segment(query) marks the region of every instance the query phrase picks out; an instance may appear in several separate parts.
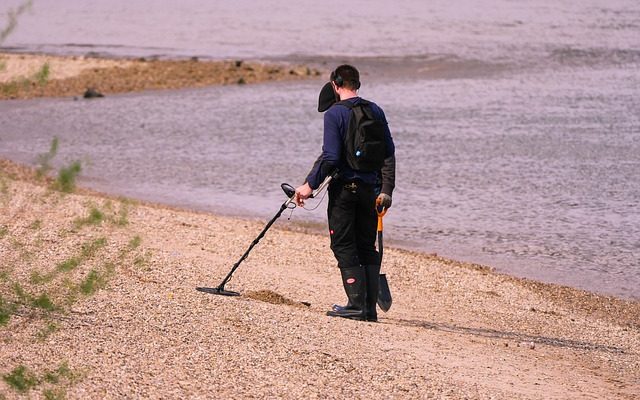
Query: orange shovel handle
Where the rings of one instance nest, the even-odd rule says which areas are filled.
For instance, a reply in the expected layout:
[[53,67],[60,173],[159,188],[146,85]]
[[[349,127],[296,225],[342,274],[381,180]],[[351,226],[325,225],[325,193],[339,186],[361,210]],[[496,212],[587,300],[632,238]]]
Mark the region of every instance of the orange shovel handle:
[[380,199],[376,199],[376,211],[378,218],[377,232],[382,232],[383,228],[383,217],[386,213],[387,212],[387,208],[381,206],[380,203]]

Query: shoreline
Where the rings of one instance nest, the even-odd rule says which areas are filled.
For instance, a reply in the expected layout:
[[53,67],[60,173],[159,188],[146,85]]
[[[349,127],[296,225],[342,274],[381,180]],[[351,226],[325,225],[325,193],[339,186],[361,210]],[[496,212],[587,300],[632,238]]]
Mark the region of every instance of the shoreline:
[[[516,276],[498,270],[493,266],[467,261],[462,261],[415,249],[392,245],[385,246],[385,250],[390,250],[410,256],[431,259],[443,264],[459,268],[480,271],[508,280],[537,291],[544,292],[557,298],[564,298],[575,303],[583,303],[589,299],[598,302],[617,303],[616,308],[623,307],[627,304],[636,304],[640,312],[640,299],[620,297],[565,285]],[[73,193],[85,196],[95,197],[112,201],[123,201],[160,210],[222,218],[239,221],[238,223],[262,224],[266,221],[260,218],[245,215],[225,214],[219,214],[204,210],[200,210],[151,201],[110,194],[81,186],[77,186]],[[10,178],[31,183],[37,185],[51,185],[55,180],[51,175],[39,179],[36,168],[9,160],[0,158],[0,177],[4,175]],[[320,224],[315,225],[311,223],[295,221],[287,225],[274,226],[273,230],[276,230],[315,237],[321,240],[326,239]],[[630,322],[637,321],[640,328],[640,313],[637,320],[631,320]],[[605,312],[601,316],[606,317]]]
[[89,88],[104,95],[152,90],[195,88],[217,85],[240,85],[274,81],[297,80],[317,78],[323,74],[320,70],[306,65],[277,62],[268,63],[240,60],[201,60],[196,57],[185,59],[108,58],[87,56],[65,56],[40,54],[0,52],[0,100],[21,99],[29,99],[43,97],[81,97]]

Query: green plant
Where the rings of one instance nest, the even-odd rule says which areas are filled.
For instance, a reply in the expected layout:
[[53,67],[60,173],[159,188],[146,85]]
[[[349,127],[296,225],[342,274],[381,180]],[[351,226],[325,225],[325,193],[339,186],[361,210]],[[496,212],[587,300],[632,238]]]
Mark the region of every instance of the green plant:
[[115,224],[119,226],[124,226],[128,225],[129,221],[128,220],[128,205],[125,203],[123,203],[120,208],[118,213],[118,217],[115,221]]
[[8,18],[7,26],[0,30],[0,44],[2,44],[6,38],[10,35],[17,25],[18,17],[30,9],[32,4],[32,0],[28,0],[22,4],[16,9],[10,9],[7,14]]
[[52,280],[53,276],[52,274],[46,274],[44,275],[37,271],[33,271],[30,276],[30,280],[29,278],[30,283],[35,284],[40,284],[49,282]]
[[77,219],[74,224],[79,227],[86,225],[99,225],[105,218],[104,213],[94,206],[90,209],[88,217]]
[[0,296],[0,326],[6,325],[10,319],[12,314],[15,312],[16,306],[15,304],[9,303],[6,301]]
[[102,276],[95,270],[91,270],[86,278],[80,285],[80,289],[83,294],[88,295],[92,294],[100,288],[104,283]]
[[47,371],[44,376],[44,380],[49,383],[56,384],[60,382],[61,378],[64,378],[71,381],[75,378],[75,375],[69,367],[67,362],[63,362],[56,370],[51,371]]
[[42,222],[40,219],[36,219],[30,226],[29,224],[29,228],[33,230],[39,230],[42,226]]
[[93,257],[98,250],[102,248],[107,245],[107,240],[105,237],[101,237],[90,242],[85,243],[82,245],[82,249],[81,254],[82,258],[89,258]]
[[54,137],[52,140],[49,151],[38,156],[38,162],[39,166],[37,169],[37,176],[40,178],[46,175],[51,169],[50,161],[56,156],[58,149],[59,141],[57,137]]
[[57,263],[56,270],[59,272],[68,272],[74,269],[80,264],[80,260],[76,257],[72,257],[72,258],[66,260],[58,264]]
[[105,265],[105,269],[102,273],[94,269],[91,270],[83,282],[79,286],[81,292],[85,295],[90,295],[94,293],[105,286],[109,276],[113,274],[115,267],[113,264],[109,263]]
[[54,188],[61,191],[66,193],[70,193],[74,191],[76,186],[76,181],[77,177],[81,171],[81,163],[78,161],[74,161],[68,167],[64,167],[59,170],[58,176],[54,185]]
[[14,292],[20,303],[26,304],[28,301],[30,297],[24,290],[20,284],[16,282],[15,282],[13,286]]
[[5,226],[0,226],[0,239],[4,238],[8,233],[8,228]]
[[56,308],[52,301],[46,293],[43,293],[38,297],[32,300],[31,303],[32,306],[48,311],[52,311],[56,309]]
[[58,330],[58,325],[52,322],[50,322],[46,324],[46,325],[42,330],[37,333],[37,337],[39,340],[43,340],[50,336],[53,333]]
[[45,389],[43,392],[44,398],[47,400],[64,400],[66,397],[66,390],[63,388],[57,388],[55,389]]
[[25,393],[33,387],[38,384],[38,380],[34,373],[28,370],[23,364],[13,369],[11,373],[3,375],[3,380],[10,386],[14,389],[21,393]]
[[18,94],[18,86],[16,82],[15,81],[11,81],[11,82],[4,83],[0,83],[0,93],[7,97],[12,97]]
[[39,86],[43,86],[46,85],[50,75],[50,67],[48,62],[45,62],[41,68],[33,75],[33,79]]
[[129,241],[129,245],[128,245],[130,249],[134,249],[138,248],[141,244],[142,240],[140,236],[139,235],[136,235]]

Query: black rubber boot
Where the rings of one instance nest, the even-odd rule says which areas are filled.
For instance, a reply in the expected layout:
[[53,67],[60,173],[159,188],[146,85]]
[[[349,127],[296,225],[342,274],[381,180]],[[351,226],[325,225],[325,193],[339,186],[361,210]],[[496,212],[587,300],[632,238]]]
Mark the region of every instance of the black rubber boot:
[[[347,308],[351,308],[352,306],[350,299],[347,296],[347,304],[343,306],[338,304],[334,304],[331,306],[331,310],[335,311],[339,311],[344,309]],[[339,264],[338,267],[339,268],[340,268]]]
[[337,304],[333,304],[332,306],[332,310],[335,311],[343,310],[343,309],[352,307],[350,300],[348,300],[346,305],[344,306]]
[[366,300],[366,305],[365,309],[366,313],[366,320],[368,321],[377,322],[377,312],[376,308],[379,290],[379,276],[381,265],[366,265],[366,289],[367,293]]
[[358,320],[366,320],[366,297],[367,293],[366,286],[366,274],[364,266],[357,266],[359,267],[341,268],[340,270],[345,291],[349,300],[347,306],[341,308],[337,310],[333,309],[327,312],[327,316],[347,318]]

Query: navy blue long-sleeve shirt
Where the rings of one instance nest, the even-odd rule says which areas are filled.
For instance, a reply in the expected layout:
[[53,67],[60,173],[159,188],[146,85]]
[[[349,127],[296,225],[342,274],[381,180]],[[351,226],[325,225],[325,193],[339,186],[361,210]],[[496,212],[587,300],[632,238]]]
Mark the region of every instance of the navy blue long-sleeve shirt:
[[[328,173],[336,167],[340,169],[340,178],[347,181],[358,180],[370,184],[375,184],[379,181],[378,172],[368,172],[356,171],[350,168],[344,156],[344,143],[346,132],[348,128],[351,114],[351,110],[345,105],[335,104],[324,113],[324,126],[323,145],[321,158],[322,162],[316,163],[306,179],[312,189],[316,189],[322,182]],[[395,146],[383,110],[374,103],[371,102],[371,108],[375,118],[385,122],[386,153],[385,158],[393,156],[395,152]],[[347,100],[357,105],[361,98],[355,97]]]

